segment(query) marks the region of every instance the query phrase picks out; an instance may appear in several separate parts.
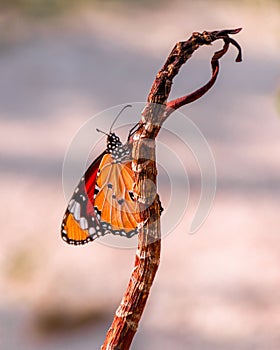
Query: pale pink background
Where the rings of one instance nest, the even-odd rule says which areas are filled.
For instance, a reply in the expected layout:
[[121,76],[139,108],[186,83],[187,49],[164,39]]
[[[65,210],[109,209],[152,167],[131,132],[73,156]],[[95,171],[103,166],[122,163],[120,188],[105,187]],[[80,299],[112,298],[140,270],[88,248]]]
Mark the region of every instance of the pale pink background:
[[[221,63],[221,73],[215,86],[204,98],[182,109],[199,127],[209,142],[215,157],[218,176],[217,194],[211,214],[201,229],[193,236],[186,234],[199,196],[199,188],[192,186],[190,210],[176,230],[162,241],[162,262],[132,349],[155,349],[162,348],[212,350],[253,349],[279,350],[280,344],[280,182],[280,123],[276,98],[280,85],[280,20],[279,7],[273,2],[190,2],[179,1],[137,8],[131,4],[87,7],[57,18],[37,20],[12,12],[2,12],[1,19],[0,60],[1,169],[0,186],[1,199],[0,290],[0,348],[6,350],[97,349],[101,344],[126,285],[133,265],[134,251],[109,248],[96,243],[83,247],[69,247],[60,238],[59,227],[66,206],[61,183],[61,171],[64,154],[75,132],[93,114],[117,104],[145,100],[154,76],[175,43],[189,37],[192,31],[244,27],[236,38],[243,47],[244,61],[240,64],[233,63],[236,53],[233,47]],[[210,77],[210,57],[219,44],[202,48],[182,70],[173,87],[172,96],[179,96],[200,86]],[[67,321],[81,319],[87,314],[95,320],[80,328],[48,331],[38,325],[50,319],[50,315],[62,315]]]

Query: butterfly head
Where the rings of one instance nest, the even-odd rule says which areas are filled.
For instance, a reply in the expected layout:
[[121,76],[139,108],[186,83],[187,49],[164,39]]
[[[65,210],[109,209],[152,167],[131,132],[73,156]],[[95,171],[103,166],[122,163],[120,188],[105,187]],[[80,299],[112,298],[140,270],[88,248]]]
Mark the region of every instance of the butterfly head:
[[110,132],[112,133],[108,134],[107,139],[107,146],[108,150],[116,148],[122,146],[122,142],[121,142],[119,137],[114,133]]
[[113,132],[112,133],[112,129],[115,123],[125,108],[129,107],[133,107],[130,105],[125,105],[127,106],[123,107],[116,117],[111,125],[109,132],[110,133],[107,133],[101,130],[97,129],[96,130],[106,135],[107,135],[107,152],[111,154],[112,158],[117,162],[121,162],[124,158],[126,158],[129,153],[128,145],[127,144],[123,145],[118,136]]

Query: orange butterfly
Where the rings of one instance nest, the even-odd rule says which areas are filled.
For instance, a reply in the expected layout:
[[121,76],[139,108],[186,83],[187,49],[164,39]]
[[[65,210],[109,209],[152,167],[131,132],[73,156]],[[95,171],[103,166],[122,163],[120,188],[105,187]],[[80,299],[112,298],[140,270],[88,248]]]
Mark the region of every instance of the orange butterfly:
[[[120,114],[128,105],[122,109],[115,119],[107,136],[107,147],[105,151],[95,159],[84,174],[75,190],[66,210],[61,227],[61,231],[62,239],[68,243],[76,245],[84,244],[106,234],[110,233],[121,236],[130,237],[138,233],[137,227],[140,222],[140,218],[138,212],[133,190],[134,176],[131,166],[131,146],[128,142],[122,144],[119,137],[111,131],[113,125]],[[133,132],[134,127],[129,134],[128,141]]]

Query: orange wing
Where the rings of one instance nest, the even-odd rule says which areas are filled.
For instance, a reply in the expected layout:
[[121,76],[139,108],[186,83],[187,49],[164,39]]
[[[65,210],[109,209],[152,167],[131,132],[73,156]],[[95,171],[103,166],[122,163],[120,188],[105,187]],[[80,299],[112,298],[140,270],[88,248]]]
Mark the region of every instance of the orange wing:
[[95,190],[96,194],[94,200],[94,207],[98,219],[104,229],[108,229],[114,234],[130,237],[137,233],[137,226],[140,220],[136,202],[134,201],[133,186],[134,181],[133,176],[133,172],[131,168],[131,161],[125,162],[114,162],[110,154],[106,154],[101,161],[97,178]]
[[103,154],[94,161],[80,181],[69,203],[63,219],[61,230],[62,237],[67,243],[77,245],[84,244],[106,234],[111,233],[117,235],[125,236],[129,238],[138,233],[137,226],[140,221],[139,213],[137,211],[137,207],[132,189],[134,181],[131,166],[131,161],[115,162],[110,154]]

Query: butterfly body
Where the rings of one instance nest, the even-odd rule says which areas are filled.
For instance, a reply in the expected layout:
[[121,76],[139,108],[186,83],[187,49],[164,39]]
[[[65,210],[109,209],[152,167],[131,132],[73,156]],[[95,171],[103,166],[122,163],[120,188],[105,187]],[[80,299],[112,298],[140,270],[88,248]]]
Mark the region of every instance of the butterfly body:
[[70,244],[78,245],[87,243],[94,240],[99,237],[111,233],[115,235],[125,236],[129,238],[138,233],[137,227],[140,222],[139,214],[137,210],[137,203],[135,202],[133,189],[134,179],[134,174],[131,167],[131,148],[127,141],[124,145],[115,133],[111,133],[107,135],[107,149],[98,157],[93,162],[89,167],[81,179],[70,200],[64,216],[61,228],[61,233],[63,240]]

